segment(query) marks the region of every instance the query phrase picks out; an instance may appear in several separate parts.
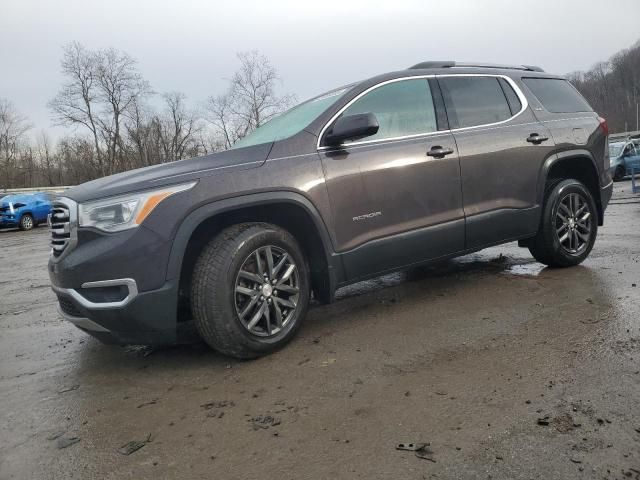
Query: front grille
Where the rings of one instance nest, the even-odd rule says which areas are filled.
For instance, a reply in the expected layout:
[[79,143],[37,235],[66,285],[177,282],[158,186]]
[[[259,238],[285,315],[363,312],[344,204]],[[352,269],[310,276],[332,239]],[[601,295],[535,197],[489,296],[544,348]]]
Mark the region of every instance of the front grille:
[[67,205],[57,202],[53,206],[50,215],[51,244],[54,257],[59,257],[69,246],[71,239],[71,210]]
[[65,314],[76,317],[83,317],[82,313],[77,309],[73,302],[66,298],[62,296],[58,296],[59,305],[61,309]]

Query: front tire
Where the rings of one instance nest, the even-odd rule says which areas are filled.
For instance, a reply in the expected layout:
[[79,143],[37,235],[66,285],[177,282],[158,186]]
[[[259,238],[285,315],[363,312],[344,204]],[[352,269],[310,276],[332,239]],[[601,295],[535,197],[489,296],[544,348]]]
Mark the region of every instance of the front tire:
[[253,358],[270,353],[282,347],[295,335],[303,320],[309,304],[310,292],[309,268],[301,249],[294,237],[286,231],[274,225],[262,223],[244,223],[227,228],[214,238],[204,249],[196,263],[192,280],[191,302],[196,328],[206,343],[216,350],[226,355],[241,359]]
[[595,202],[591,193],[584,184],[574,179],[568,179],[549,185],[546,193],[540,226],[537,234],[530,243],[529,250],[536,260],[551,267],[567,267],[577,265],[586,259],[594,245],[597,233],[598,221],[598,214]]
[[26,231],[30,230],[34,228],[35,224],[34,218],[29,214],[26,214],[21,217],[19,224],[19,229],[25,231]]

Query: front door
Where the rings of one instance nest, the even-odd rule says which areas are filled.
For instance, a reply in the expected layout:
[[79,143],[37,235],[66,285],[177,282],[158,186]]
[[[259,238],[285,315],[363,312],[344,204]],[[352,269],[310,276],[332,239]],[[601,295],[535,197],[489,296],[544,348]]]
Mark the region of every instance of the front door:
[[321,147],[320,152],[334,218],[337,249],[343,256],[348,277],[354,279],[461,251],[464,247],[464,222],[458,157],[455,142],[446,125],[437,125],[434,96],[427,78],[409,78],[385,82],[370,89],[355,99],[340,115],[374,113],[380,126],[377,134],[336,148]]

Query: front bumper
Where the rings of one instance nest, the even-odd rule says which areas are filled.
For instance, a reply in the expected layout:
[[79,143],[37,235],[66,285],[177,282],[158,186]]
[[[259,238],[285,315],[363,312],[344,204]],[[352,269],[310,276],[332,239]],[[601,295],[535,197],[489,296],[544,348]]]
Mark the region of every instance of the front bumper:
[[2,218],[4,219],[0,219],[0,228],[5,228],[16,227],[18,226],[18,222],[16,220],[6,219]]
[[105,343],[158,345],[175,343],[177,338],[178,279],[167,279],[166,272],[171,242],[141,225],[135,229],[109,234],[91,230],[77,230],[77,241],[70,242],[59,255],[50,257],[48,268],[52,287],[58,298],[60,311],[67,320]]
[[86,298],[83,294],[86,289],[63,288],[52,283],[52,288],[58,297],[59,303],[58,309],[63,318],[105,343],[114,344],[129,344],[162,345],[177,343],[176,308],[177,288],[173,283],[167,283],[158,289],[127,296],[126,300],[114,302],[94,302]]

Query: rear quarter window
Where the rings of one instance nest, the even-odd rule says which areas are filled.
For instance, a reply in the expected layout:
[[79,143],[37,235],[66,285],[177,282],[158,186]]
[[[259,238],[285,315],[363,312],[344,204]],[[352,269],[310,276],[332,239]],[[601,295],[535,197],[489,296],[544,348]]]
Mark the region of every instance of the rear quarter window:
[[522,80],[544,107],[548,111],[552,113],[563,113],[592,112],[593,110],[587,102],[577,90],[567,81],[563,79],[541,78],[523,78]]

